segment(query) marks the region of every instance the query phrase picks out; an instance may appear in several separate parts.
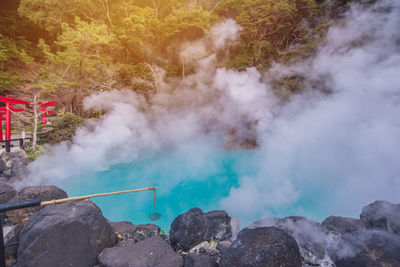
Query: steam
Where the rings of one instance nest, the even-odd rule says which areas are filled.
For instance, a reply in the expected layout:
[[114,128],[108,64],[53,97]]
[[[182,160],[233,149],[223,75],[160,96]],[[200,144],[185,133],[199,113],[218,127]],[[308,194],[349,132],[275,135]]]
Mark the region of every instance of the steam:
[[[182,170],[192,172],[215,168],[208,160],[225,148],[238,148],[238,144],[245,145],[251,140],[257,140],[254,162],[256,175],[250,174],[242,176],[237,187],[231,188],[229,195],[219,201],[219,206],[245,222],[268,214],[298,213],[318,219],[321,213],[354,216],[364,205],[377,199],[399,202],[400,168],[397,157],[400,146],[399,104],[400,98],[400,2],[383,1],[368,9],[353,7],[342,24],[331,28],[325,42],[312,59],[289,66],[275,65],[264,75],[253,68],[240,72],[217,67],[217,55],[224,54],[226,47],[235,43],[242,28],[232,20],[226,20],[215,26],[204,39],[183,45],[180,57],[183,64],[192,71],[174,85],[162,85],[150,104],[130,90],[104,92],[90,96],[84,103],[87,109],[100,109],[107,112],[102,118],[79,129],[72,143],[66,143],[48,148],[48,152],[30,165],[31,178],[28,182],[36,184],[50,183],[85,173],[93,173],[106,170],[119,163],[131,163],[144,157],[166,153],[182,158]],[[293,75],[305,77],[306,87],[302,93],[293,96],[288,103],[282,104],[271,88],[272,80]],[[167,182],[159,180],[166,186],[163,190],[170,190],[187,176],[178,175]]]
[[[274,76],[297,75],[306,77],[309,85],[303,94],[293,97],[288,105],[284,106],[279,114],[270,124],[267,131],[262,134],[262,147],[258,152],[259,172],[255,177],[242,177],[239,187],[231,189],[229,196],[221,200],[221,206],[236,214],[242,214],[244,209],[250,217],[264,213],[273,213],[280,215],[278,210],[291,206],[291,212],[315,217],[326,209],[331,214],[355,216],[363,205],[377,199],[389,199],[395,202],[400,202],[400,196],[396,191],[400,184],[400,166],[397,162],[397,155],[400,148],[400,126],[399,122],[400,106],[400,36],[398,30],[400,26],[400,3],[395,1],[383,1],[373,7],[366,10],[354,6],[347,15],[345,23],[331,28],[324,44],[313,59],[288,67],[275,65],[266,76],[267,83]],[[318,92],[326,87],[332,92],[328,96]],[[306,202],[310,202],[314,212],[307,211]],[[317,91],[311,87],[318,81]]]

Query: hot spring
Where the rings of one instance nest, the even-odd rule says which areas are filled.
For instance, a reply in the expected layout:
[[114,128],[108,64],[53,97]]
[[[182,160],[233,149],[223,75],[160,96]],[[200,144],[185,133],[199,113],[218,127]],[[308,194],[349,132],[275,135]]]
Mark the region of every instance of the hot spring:
[[[191,162],[190,155],[185,155],[175,151],[168,151],[156,156],[150,156],[139,159],[133,163],[117,165],[106,171],[72,177],[60,182],[56,185],[66,190],[69,196],[74,196],[139,188],[157,186],[156,196],[157,202],[155,210],[163,215],[159,221],[153,222],[149,219],[149,213],[154,212],[153,201],[153,192],[149,191],[96,198],[92,199],[102,210],[105,217],[113,221],[129,220],[135,224],[155,223],[167,231],[174,218],[194,207],[198,207],[206,211],[222,208],[220,204],[221,199],[227,197],[232,187],[239,187],[239,177],[256,175],[257,168],[254,164],[256,155],[256,151],[231,151],[222,149],[209,154],[202,158]],[[306,210],[313,210],[313,214],[309,213],[314,219],[320,220],[329,215],[329,211],[320,208],[317,200],[319,194],[323,194],[323,190],[317,194],[315,192],[311,195],[304,195],[298,203],[270,215],[287,216],[292,215],[295,210],[302,206]],[[245,216],[240,218],[241,223],[247,224],[259,218],[259,213],[250,217]],[[302,190],[306,191],[306,186],[303,186]],[[298,188],[302,187],[299,183]]]
[[[224,21],[211,28],[211,36],[182,48],[181,59],[190,64],[194,72],[181,81],[170,84],[160,80],[158,90],[152,97],[151,104],[130,90],[113,90],[89,96],[84,102],[85,108],[103,111],[103,115],[78,129],[72,143],[58,145],[48,148],[46,153],[30,164],[31,178],[24,184],[55,184],[66,190],[70,196],[90,194],[157,186],[157,211],[163,215],[157,224],[167,230],[175,217],[193,207],[198,207],[204,210],[226,209],[231,217],[237,216],[242,227],[262,217],[296,215],[306,216],[319,221],[330,215],[358,217],[358,213],[362,207],[376,200],[400,202],[400,167],[398,153],[400,149],[400,54],[399,43],[400,7],[398,1],[382,1],[370,8],[352,7],[342,23],[332,27],[313,57],[287,66],[276,64],[262,74],[253,67],[241,72],[218,67],[216,53],[232,44],[241,29],[232,19]],[[148,215],[153,212],[153,195],[150,191],[92,199],[100,207],[107,218],[113,221],[128,220],[136,224],[151,222]],[[300,76],[304,87],[301,93],[292,94],[289,99],[282,99],[273,86],[275,80]],[[225,149],[231,138],[239,144],[242,140],[255,139],[259,147],[253,150]]]
[[113,221],[129,220],[135,224],[155,223],[167,231],[174,218],[194,207],[199,207],[206,211],[219,208],[219,202],[221,198],[227,196],[232,186],[237,186],[239,177],[252,173],[252,159],[255,153],[251,151],[221,151],[200,160],[203,162],[194,162],[178,152],[168,151],[156,156],[150,156],[139,159],[133,163],[117,165],[106,171],[74,177],[56,184],[67,191],[69,195],[73,196],[146,187],[157,186],[156,197],[157,202],[156,209],[162,216],[160,220],[153,222],[149,219],[149,213],[153,212],[153,192],[149,191],[97,198],[92,199],[102,210],[105,217]]

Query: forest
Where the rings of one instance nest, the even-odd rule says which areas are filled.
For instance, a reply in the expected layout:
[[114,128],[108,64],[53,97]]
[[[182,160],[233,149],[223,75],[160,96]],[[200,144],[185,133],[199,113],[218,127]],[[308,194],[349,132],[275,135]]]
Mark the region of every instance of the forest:
[[[157,80],[163,72],[163,81],[172,84],[194,71],[180,59],[179,52],[185,43],[202,38],[214,24],[231,17],[242,27],[239,40],[225,52],[218,54],[218,66],[241,71],[253,66],[261,72],[267,70],[273,62],[288,63],[308,57],[314,53],[317,46],[323,39],[330,25],[338,21],[351,2],[369,3],[374,1],[361,0],[357,1],[339,0],[332,1],[316,0],[73,0],[3,0],[0,4],[0,95],[21,98],[31,102],[34,96],[42,100],[57,100],[57,114],[47,130],[39,129],[42,133],[39,143],[52,143],[70,139],[76,127],[86,119],[99,116],[83,109],[82,98],[96,92],[118,89],[128,89],[142,95],[150,102],[152,94],[157,90]],[[292,94],[301,89],[301,77],[289,77],[276,83],[277,90],[283,87]],[[28,114],[26,119],[18,122],[15,127],[30,128]]]

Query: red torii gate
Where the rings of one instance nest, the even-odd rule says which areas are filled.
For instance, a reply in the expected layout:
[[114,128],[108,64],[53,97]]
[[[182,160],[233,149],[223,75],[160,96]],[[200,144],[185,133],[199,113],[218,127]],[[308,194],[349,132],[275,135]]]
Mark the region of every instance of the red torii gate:
[[47,124],[47,114],[52,114],[56,113],[52,110],[47,110],[47,107],[53,107],[57,102],[57,100],[53,100],[45,103],[38,102],[38,106],[39,105],[41,106],[42,118],[42,124]]
[[[26,101],[20,99],[5,97],[0,96],[0,102],[2,102],[6,104],[4,107],[0,107],[0,114],[1,120],[0,118],[0,123],[5,120],[6,122],[6,140],[10,140],[11,138],[11,111],[14,112],[23,112],[27,108],[30,103]],[[14,105],[16,104],[20,104],[25,105],[25,109],[21,108],[15,108]],[[0,126],[1,131],[0,136],[0,140],[3,140],[2,131],[2,126]]]

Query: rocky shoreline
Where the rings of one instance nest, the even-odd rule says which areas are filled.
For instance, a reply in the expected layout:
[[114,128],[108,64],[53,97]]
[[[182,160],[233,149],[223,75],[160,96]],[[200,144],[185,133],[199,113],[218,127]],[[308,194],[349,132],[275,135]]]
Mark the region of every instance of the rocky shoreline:
[[[359,218],[353,218],[330,216],[320,223],[304,217],[292,216],[284,218],[269,218],[258,221],[239,231],[237,223],[224,210],[205,212],[198,208],[193,208],[173,220],[168,236],[160,232],[160,228],[154,224],[134,225],[129,222],[112,222],[104,218],[100,209],[90,200],[83,200],[60,204],[13,211],[1,215],[6,229],[5,243],[19,242],[18,246],[6,247],[7,266],[98,266],[102,267],[137,266],[183,266],[187,267],[204,266],[376,266],[400,266],[400,204],[395,204],[384,201],[376,201],[364,207]],[[30,186],[17,191],[12,185],[23,173],[27,163],[26,156],[22,150],[9,153],[3,152],[0,157],[0,166],[2,173],[0,180],[0,203],[39,198],[43,201],[67,197],[66,192],[54,186]]]

